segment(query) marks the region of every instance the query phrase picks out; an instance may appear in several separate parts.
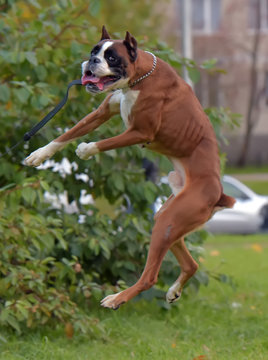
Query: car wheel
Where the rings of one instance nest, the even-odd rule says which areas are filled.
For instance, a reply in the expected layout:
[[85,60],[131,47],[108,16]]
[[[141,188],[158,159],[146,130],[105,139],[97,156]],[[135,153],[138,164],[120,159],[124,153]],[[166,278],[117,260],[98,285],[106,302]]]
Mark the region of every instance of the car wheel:
[[268,205],[264,206],[261,210],[260,213],[263,219],[263,221],[261,225],[261,229],[264,230],[268,230]]

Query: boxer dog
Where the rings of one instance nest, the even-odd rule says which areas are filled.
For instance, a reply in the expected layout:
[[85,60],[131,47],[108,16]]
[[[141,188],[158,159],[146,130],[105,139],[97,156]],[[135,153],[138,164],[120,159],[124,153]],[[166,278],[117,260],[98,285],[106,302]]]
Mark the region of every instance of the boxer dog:
[[50,157],[69,143],[91,132],[116,114],[120,114],[126,126],[126,130],[120,135],[96,142],[82,143],[77,147],[76,153],[80,159],[86,160],[98,153],[109,150],[137,144],[141,144],[152,150],[167,156],[175,168],[168,176],[172,194],[156,215],[146,264],[143,272],[136,284],[121,292],[108,296],[101,301],[102,306],[115,309],[143,291],[152,287],[156,282],[161,264],[166,253],[170,249],[178,260],[181,270],[179,277],[167,292],[166,299],[170,304],[180,298],[184,286],[197,270],[198,265],[185,246],[184,236],[203,226],[217,210],[233,207],[235,200],[224,194],[220,180],[220,165],[216,138],[211,124],[189,85],[166,63],[151,53],[138,49],[136,39],[127,32],[124,40],[112,40],[103,26],[101,40],[93,47],[89,60],[82,63],[82,83],[90,93],[110,92],[98,109],[87,115],[71,129],[45,146],[35,151],[26,158],[25,165],[37,166]]

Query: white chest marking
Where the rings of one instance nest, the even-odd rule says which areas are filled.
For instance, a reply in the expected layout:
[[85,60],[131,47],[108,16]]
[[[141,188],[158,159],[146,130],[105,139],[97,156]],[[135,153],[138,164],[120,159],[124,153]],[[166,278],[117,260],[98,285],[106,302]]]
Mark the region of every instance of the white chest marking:
[[122,96],[122,90],[116,90],[111,97],[109,101],[109,106],[112,112],[113,111],[119,111],[120,109],[120,104]]
[[123,120],[126,127],[129,127],[129,116],[131,113],[132,108],[136,102],[140,92],[139,90],[130,90],[125,93],[122,92],[122,94],[120,104],[120,110],[121,116]]

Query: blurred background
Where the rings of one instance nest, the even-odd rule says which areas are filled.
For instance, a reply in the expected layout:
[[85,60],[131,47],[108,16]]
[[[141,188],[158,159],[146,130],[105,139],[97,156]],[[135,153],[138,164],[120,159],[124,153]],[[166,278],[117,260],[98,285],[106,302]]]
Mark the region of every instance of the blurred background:
[[[191,27],[192,57],[198,62],[208,58],[216,58],[219,66],[226,70],[226,74],[202,74],[200,81],[195,87],[196,92],[203,106],[228,106],[235,112],[242,114],[242,120],[240,128],[234,133],[228,135],[230,146],[226,149],[229,163],[243,165],[248,163],[261,165],[267,163],[268,106],[268,5],[267,0],[239,0],[235,1],[229,0],[190,0],[190,13],[186,21],[191,21]],[[184,19],[181,17],[183,5],[183,0],[174,0],[164,7],[163,11],[166,11],[167,17],[162,29],[162,38],[166,40],[179,51],[182,47],[182,27]]]

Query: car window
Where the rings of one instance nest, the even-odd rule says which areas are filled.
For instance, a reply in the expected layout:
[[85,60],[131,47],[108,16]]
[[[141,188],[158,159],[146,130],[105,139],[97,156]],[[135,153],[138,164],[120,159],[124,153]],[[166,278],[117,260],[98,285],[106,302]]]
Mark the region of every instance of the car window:
[[226,195],[234,197],[234,198],[243,199],[245,200],[249,198],[245,193],[238,188],[232,184],[229,183],[225,181],[222,181],[223,188],[224,192]]

